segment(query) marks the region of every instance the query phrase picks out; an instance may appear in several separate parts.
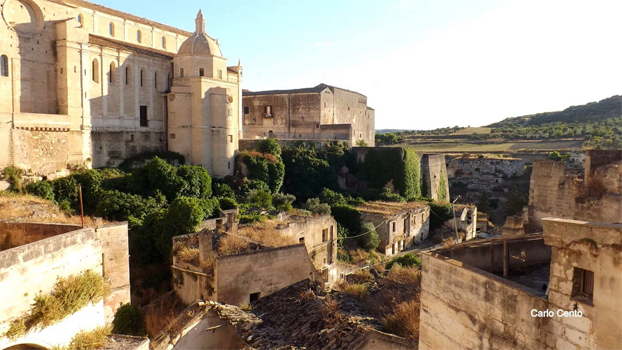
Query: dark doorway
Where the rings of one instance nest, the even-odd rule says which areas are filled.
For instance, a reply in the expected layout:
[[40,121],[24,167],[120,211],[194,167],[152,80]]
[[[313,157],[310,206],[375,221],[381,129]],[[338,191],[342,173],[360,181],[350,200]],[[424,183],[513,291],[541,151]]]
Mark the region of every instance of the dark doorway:
[[251,303],[260,299],[260,294],[262,293],[256,292],[258,293],[254,293],[250,294],[250,303]]

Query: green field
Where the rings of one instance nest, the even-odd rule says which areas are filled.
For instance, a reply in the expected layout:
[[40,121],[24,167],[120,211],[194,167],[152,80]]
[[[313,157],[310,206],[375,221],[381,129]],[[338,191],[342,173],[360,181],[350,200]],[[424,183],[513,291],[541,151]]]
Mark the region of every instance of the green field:
[[475,133],[478,134],[488,134],[491,132],[492,128],[486,127],[466,127],[468,128],[461,129],[449,135],[470,135]]

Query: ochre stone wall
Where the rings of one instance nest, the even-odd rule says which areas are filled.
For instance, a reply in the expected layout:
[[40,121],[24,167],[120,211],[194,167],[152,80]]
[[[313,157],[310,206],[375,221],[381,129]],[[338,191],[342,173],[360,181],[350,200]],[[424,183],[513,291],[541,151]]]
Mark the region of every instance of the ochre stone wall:
[[45,223],[34,223],[12,222],[0,221],[0,250],[5,250],[42,240],[43,239],[53,237],[57,235],[81,229],[80,225],[47,224]]
[[285,287],[308,278],[312,280],[322,280],[310,260],[306,248],[302,243],[298,245],[272,249],[266,249],[252,252],[220,257],[216,258],[215,273],[217,301],[238,306],[250,303],[250,294],[259,292],[261,297],[271,294]]
[[422,196],[438,200],[439,191],[441,183],[441,178],[443,178],[447,195],[446,201],[450,199],[449,184],[445,159],[445,155],[441,154],[425,154],[421,156],[421,165],[420,167],[422,183]]
[[105,298],[104,303],[106,321],[111,322],[117,309],[123,304],[130,303],[131,299],[130,291],[129,258],[128,231],[128,226],[126,222],[124,224],[99,227],[96,231],[101,244],[103,276],[107,283],[110,289],[110,294]]

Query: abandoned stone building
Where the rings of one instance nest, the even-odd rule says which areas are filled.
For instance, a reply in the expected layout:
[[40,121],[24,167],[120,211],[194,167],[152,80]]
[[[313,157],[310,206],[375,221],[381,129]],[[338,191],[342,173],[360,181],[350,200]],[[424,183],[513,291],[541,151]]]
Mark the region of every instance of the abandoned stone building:
[[[154,350],[164,350],[172,347],[179,350],[210,349],[239,349],[243,348],[264,349],[351,349],[355,350],[398,349],[411,349],[416,348],[412,341],[390,334],[379,331],[380,326],[374,323],[373,317],[363,316],[352,304],[351,300],[340,300],[336,298],[347,297],[342,294],[330,295],[318,284],[307,279],[286,287],[252,304],[252,311],[246,311],[236,306],[210,301],[194,303],[185,310],[182,317],[176,320],[177,329],[167,329],[156,336],[151,345]],[[328,305],[338,305],[339,310],[329,309]],[[338,314],[346,315],[340,320]],[[333,304],[329,302],[339,300]]]
[[14,165],[41,175],[51,174],[72,166],[116,166],[124,159],[141,152],[170,150],[184,154],[188,164],[203,165],[212,176],[223,177],[233,173],[233,158],[241,134],[240,121],[242,69],[240,65],[228,66],[217,40],[206,34],[204,18],[199,10],[193,33],[82,0],[55,1],[51,0],[6,0],[1,7],[3,25],[0,29],[0,167]]
[[335,140],[347,141],[351,147],[362,144],[369,146],[375,146],[375,112],[372,108],[367,106],[367,97],[360,93],[324,84],[320,84],[315,87],[289,90],[251,91],[243,90],[243,127],[244,137],[250,139],[273,137],[280,139]]
[[173,264],[175,291],[184,303],[189,304],[197,300],[211,300],[236,305],[244,305],[271,294],[287,286],[305,279],[317,281],[328,288],[341,278],[336,264],[337,246],[336,221],[329,215],[311,217],[281,217],[281,220],[271,220],[260,225],[239,225],[234,216],[228,216],[225,223],[220,219],[212,219],[207,222],[217,222],[213,228],[206,224],[204,229],[197,233],[173,237]]
[[534,162],[527,212],[524,217],[526,229],[531,232],[542,231],[542,217],[555,217],[609,223],[622,223],[622,150],[587,150],[583,168],[577,168],[573,163],[548,160]]
[[[4,302],[0,303],[0,349],[18,345],[18,348],[49,348],[66,346],[75,334],[83,330],[90,330],[111,322],[117,309],[121,304],[130,302],[129,260],[128,249],[128,224],[108,224],[95,228],[83,228],[79,225],[0,221],[0,288]],[[102,301],[95,304],[89,304],[78,311],[47,327],[35,327],[27,330],[23,335],[11,338],[4,335],[13,321],[24,318],[24,314],[30,311],[33,301],[38,294],[45,294],[51,292],[58,277],[75,276],[89,269],[102,277],[111,291]]]
[[550,218],[544,218],[542,222],[544,230],[543,234],[501,237],[462,244],[433,253],[423,253],[419,349],[425,349],[597,349],[622,349],[622,300],[619,296],[622,292],[622,225]]
[[414,202],[403,203],[399,202],[368,202],[356,208],[361,212],[361,224],[372,223],[381,240],[377,250],[388,256],[394,255],[419,242],[427,238],[429,233],[429,225],[430,207],[424,203]]

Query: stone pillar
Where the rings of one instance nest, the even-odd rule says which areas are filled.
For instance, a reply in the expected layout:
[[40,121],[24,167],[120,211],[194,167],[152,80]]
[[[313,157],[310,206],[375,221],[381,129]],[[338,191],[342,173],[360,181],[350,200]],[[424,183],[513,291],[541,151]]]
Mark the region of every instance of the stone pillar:
[[213,252],[212,241],[212,231],[204,229],[198,233],[199,243],[199,261],[201,262],[205,261],[205,258]]

